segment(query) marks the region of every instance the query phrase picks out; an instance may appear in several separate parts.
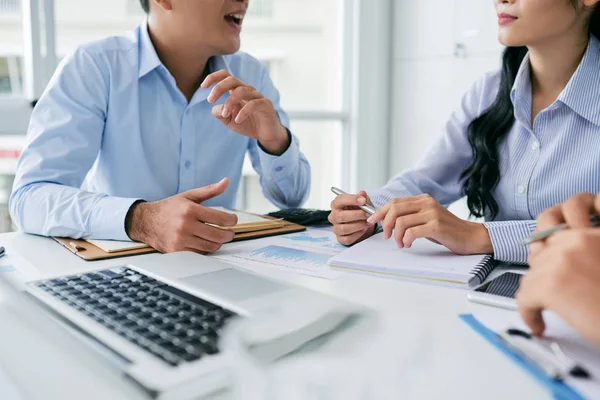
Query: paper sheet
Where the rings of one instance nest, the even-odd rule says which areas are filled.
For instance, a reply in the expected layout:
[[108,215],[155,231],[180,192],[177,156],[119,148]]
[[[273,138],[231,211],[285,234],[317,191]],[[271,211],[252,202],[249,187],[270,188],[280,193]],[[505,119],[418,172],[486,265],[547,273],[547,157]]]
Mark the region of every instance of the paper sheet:
[[[544,336],[559,344],[563,351],[570,357],[586,368],[591,373],[591,379],[585,379],[569,377],[565,382],[586,398],[600,398],[600,349],[585,340],[572,328],[552,312],[544,312],[544,318],[546,325]],[[478,320],[490,329],[496,332],[502,332],[510,328],[515,328],[529,331],[517,312],[482,307],[474,315]]]
[[345,272],[333,270],[327,263],[329,258],[343,250],[343,246],[338,243],[334,234],[326,230],[312,229],[305,232],[297,233],[230,244],[211,256],[241,266],[262,266],[273,267],[302,274],[328,279],[338,279]]
[[104,251],[108,253],[118,252],[120,251],[131,250],[149,247],[149,246],[143,243],[128,241],[102,240],[98,240],[88,239],[86,241],[98,247]]
[[210,207],[213,209],[219,211],[237,215],[238,219],[238,225],[254,223],[267,222],[271,222],[272,220],[259,216],[242,212],[234,211],[227,209],[223,207]]

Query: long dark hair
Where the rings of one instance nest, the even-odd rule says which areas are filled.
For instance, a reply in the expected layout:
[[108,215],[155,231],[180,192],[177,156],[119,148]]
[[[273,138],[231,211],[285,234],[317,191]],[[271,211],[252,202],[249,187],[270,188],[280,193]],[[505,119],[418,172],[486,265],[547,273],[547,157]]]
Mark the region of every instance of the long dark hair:
[[[508,133],[515,122],[514,107],[511,101],[510,93],[515,82],[518,71],[528,51],[527,47],[507,47],[503,54],[501,79],[498,94],[493,104],[480,116],[469,125],[468,132],[468,137],[472,150],[473,158],[471,163],[462,174],[460,179],[467,178],[463,186],[463,194],[467,196],[467,202],[471,215],[478,217],[489,216],[492,220],[498,215],[498,205],[492,194],[500,180],[500,173],[498,149],[498,144]],[[600,7],[596,7],[592,12],[589,24],[590,32],[600,39]],[[570,0],[576,8],[579,0]]]

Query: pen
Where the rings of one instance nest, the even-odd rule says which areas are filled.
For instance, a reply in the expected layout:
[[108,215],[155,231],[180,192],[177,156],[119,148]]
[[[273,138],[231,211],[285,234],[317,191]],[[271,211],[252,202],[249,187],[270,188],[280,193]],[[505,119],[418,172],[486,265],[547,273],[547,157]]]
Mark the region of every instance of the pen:
[[5,248],[2,246],[0,246],[0,257],[4,256],[5,254]]
[[[359,206],[359,208],[366,212],[370,214],[374,214],[376,211],[377,210],[373,207],[365,204],[364,206]],[[331,190],[334,194],[338,195],[349,194],[344,191],[340,189],[335,187],[331,187]]]
[[[550,378],[558,380],[562,380],[569,376],[586,379],[591,377],[590,373],[583,367],[577,364],[577,362],[567,356],[557,342],[551,342],[547,344],[534,337],[530,334],[519,329],[507,329],[506,333],[500,335],[505,341],[545,372]],[[521,346],[517,339],[521,337],[547,355],[545,357],[538,353],[534,354],[530,346]]]
[[[533,243],[547,238],[553,234],[559,231],[569,228],[568,224],[564,223],[556,226],[547,230],[533,234],[530,236],[522,240],[521,243],[523,245],[528,245]],[[600,216],[595,214],[590,215],[590,221],[594,227],[600,227]]]

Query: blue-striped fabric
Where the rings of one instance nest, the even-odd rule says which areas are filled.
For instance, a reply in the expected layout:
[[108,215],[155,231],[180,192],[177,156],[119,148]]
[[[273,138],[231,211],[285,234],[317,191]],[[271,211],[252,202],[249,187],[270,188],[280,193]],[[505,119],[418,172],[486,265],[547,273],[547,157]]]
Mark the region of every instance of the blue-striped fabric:
[[[515,124],[499,146],[501,179],[493,195],[500,206],[498,216],[492,221],[487,217],[485,223],[492,241],[495,260],[526,264],[528,249],[518,243],[535,229],[535,217],[544,210],[580,192],[600,193],[600,41],[592,35],[587,50],[578,68],[566,87],[554,103],[538,115],[532,128],[531,120],[532,96],[528,56],[523,62],[511,93],[511,98],[515,108]],[[416,168],[400,173],[381,189],[367,191],[376,207],[380,207],[392,199],[427,193],[446,206],[461,198],[463,181],[459,177],[472,160],[472,153],[467,136],[469,124],[492,104],[497,94],[500,81],[500,71],[485,74],[464,96],[460,108],[451,116],[442,134]]]

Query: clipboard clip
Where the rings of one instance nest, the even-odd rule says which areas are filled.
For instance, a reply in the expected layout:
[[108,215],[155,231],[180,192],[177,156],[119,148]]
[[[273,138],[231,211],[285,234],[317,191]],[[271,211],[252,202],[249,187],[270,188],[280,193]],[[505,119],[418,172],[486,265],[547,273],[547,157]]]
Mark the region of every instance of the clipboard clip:
[[85,251],[86,249],[86,248],[79,245],[76,242],[72,241],[68,243],[69,248],[75,253],[77,253],[81,251]]

